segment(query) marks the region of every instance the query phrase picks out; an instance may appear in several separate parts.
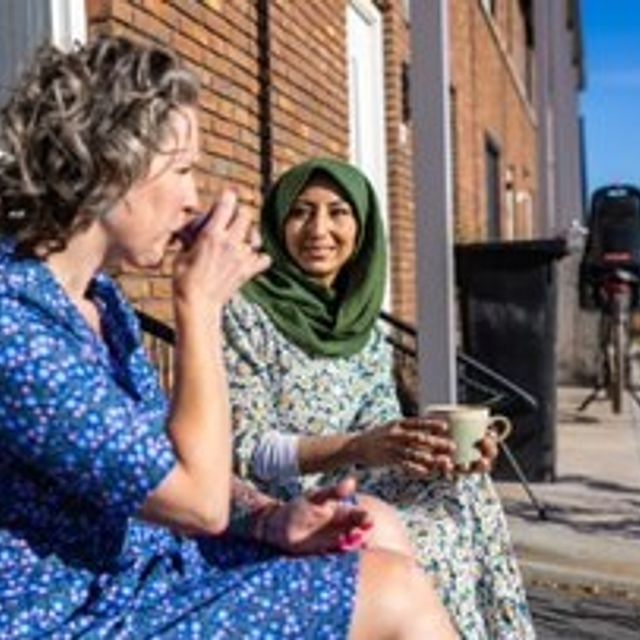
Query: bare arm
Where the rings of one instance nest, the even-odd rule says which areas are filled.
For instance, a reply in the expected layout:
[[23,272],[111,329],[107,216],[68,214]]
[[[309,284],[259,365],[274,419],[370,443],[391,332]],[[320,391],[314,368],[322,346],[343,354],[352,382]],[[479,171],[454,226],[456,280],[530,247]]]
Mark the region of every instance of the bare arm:
[[363,426],[362,431],[345,434],[301,438],[298,447],[298,461],[301,473],[324,472],[352,465],[359,465],[365,467],[382,467],[397,466],[417,476],[429,476],[436,467],[445,472],[451,472],[451,460],[452,445],[449,438],[445,437],[446,426],[441,423],[419,418],[406,418],[376,426]]
[[[278,435],[291,437],[282,421],[291,423],[297,415],[290,416],[280,407],[282,390],[277,379],[285,373],[277,347],[273,348],[270,325],[256,306],[237,298],[227,309],[224,320],[226,361],[230,377],[232,403],[234,408],[234,443],[237,468],[241,475],[267,482],[283,480],[294,474],[306,474],[329,471],[354,466],[381,466],[402,465],[418,448],[433,445],[447,452],[449,443],[437,438],[439,428],[425,441],[425,424],[405,423],[401,418],[391,371],[391,355],[385,345],[383,336],[378,335],[377,351],[367,361],[370,368],[365,377],[372,382],[368,390],[354,401],[360,405],[355,421],[341,432],[318,435],[305,435],[295,430],[296,448],[292,454],[288,449],[292,443],[278,441]],[[296,469],[289,463],[293,454],[296,458]],[[303,402],[299,396],[290,402]],[[434,453],[429,451],[429,464]],[[421,460],[416,456],[416,465]]]
[[321,436],[307,436],[301,437],[298,443],[298,462],[301,474],[324,472],[360,464],[364,464],[364,459],[359,453],[357,443],[361,435],[352,433]]
[[353,465],[368,467],[380,467],[395,466],[415,475],[428,476],[436,468],[446,472],[450,470],[451,443],[445,436],[443,425],[419,418],[402,418],[393,376],[391,352],[382,335],[378,334],[375,339],[367,378],[371,380],[370,387],[359,400],[360,406],[354,423],[347,427],[346,433],[301,438],[298,444],[298,463],[302,473],[324,472]]
[[251,220],[248,214],[235,214],[235,195],[226,190],[210,223],[205,228],[192,249],[181,253],[176,259],[174,270],[174,293],[178,344],[176,352],[176,377],[168,429],[177,456],[177,464],[144,505],[141,514],[143,518],[193,532],[218,534],[228,525],[231,490],[231,421],[226,377],[222,354],[220,320],[223,305],[243,283],[268,266],[268,259],[252,251],[245,241]]

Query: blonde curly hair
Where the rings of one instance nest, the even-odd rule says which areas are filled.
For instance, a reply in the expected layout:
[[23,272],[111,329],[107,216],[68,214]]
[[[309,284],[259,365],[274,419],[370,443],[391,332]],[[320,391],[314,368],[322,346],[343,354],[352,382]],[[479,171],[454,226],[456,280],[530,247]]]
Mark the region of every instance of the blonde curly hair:
[[68,53],[49,45],[39,48],[31,67],[23,75],[0,113],[0,236],[13,238],[19,252],[25,255],[45,255],[65,248],[70,237],[110,210],[135,182],[147,173],[153,156],[160,151],[159,145],[170,132],[169,115],[177,108],[196,105],[199,85],[194,75],[184,67],[172,52],[153,46],[143,46],[122,37],[103,36],[86,46],[77,46]]

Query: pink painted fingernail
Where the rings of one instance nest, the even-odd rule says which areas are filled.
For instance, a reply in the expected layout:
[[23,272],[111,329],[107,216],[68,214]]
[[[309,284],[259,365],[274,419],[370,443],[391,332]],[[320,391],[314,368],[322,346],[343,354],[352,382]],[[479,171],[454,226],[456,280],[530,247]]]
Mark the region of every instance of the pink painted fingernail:
[[344,552],[348,552],[357,550],[363,546],[363,544],[362,540],[360,540],[356,542],[346,542],[340,545],[340,550]]
[[363,537],[362,533],[352,533],[347,536],[347,542],[350,544],[359,544],[363,541]]

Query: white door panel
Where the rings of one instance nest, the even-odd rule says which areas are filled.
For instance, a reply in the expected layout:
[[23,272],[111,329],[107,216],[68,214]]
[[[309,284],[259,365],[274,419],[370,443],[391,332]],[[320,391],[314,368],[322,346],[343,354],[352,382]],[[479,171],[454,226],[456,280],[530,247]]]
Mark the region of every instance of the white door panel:
[[[350,0],[347,10],[347,38],[349,89],[350,160],[366,174],[373,184],[379,197],[382,214],[388,236],[387,164],[384,77],[383,36],[382,17],[379,10],[371,0]],[[390,268],[388,267],[388,287],[384,306],[388,309],[390,305]]]

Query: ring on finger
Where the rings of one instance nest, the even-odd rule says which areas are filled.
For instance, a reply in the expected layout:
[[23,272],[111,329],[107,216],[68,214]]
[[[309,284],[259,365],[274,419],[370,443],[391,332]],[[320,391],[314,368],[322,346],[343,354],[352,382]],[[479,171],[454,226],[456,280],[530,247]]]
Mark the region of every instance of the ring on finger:
[[430,452],[422,451],[418,451],[410,447],[405,447],[405,453],[406,457],[411,460],[423,463],[428,463],[432,461],[433,457]]

